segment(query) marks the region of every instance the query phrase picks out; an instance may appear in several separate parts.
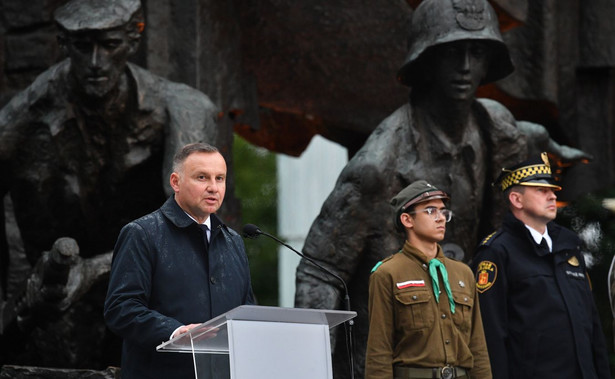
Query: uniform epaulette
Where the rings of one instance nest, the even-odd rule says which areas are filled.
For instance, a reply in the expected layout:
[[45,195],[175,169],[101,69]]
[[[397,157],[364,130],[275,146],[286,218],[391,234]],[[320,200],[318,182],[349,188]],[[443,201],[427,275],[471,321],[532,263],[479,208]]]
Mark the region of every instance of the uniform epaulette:
[[496,238],[501,232],[501,230],[496,230],[498,231],[493,232],[483,239],[479,245],[480,246],[489,246]]
[[380,261],[372,268],[371,273],[375,272],[378,268],[381,265],[385,262],[393,258],[394,255],[392,255]]

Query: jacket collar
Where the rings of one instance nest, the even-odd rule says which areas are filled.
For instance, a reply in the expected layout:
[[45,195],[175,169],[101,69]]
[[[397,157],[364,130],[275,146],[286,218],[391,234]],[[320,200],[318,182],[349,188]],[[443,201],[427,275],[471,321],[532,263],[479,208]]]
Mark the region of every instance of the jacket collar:
[[[71,84],[69,80],[70,70],[70,59],[67,58],[49,69],[49,82],[45,88],[52,94],[64,94],[61,96],[55,96],[58,110],[48,121],[52,135],[55,135],[64,129],[64,124],[70,120],[76,118],[77,111],[74,104],[70,99],[71,94],[70,89]],[[160,78],[150,73],[146,70],[132,63],[127,62],[126,67],[126,72],[130,80],[134,82],[136,93],[129,95],[135,97],[138,110],[143,113],[150,113],[161,107],[161,96],[159,88],[163,83]]]
[[[411,244],[406,240],[402,249],[402,253],[412,258],[416,259],[422,263],[428,264],[430,260],[426,256],[424,253]],[[443,251],[440,245],[438,243],[438,250],[435,258],[443,262],[444,256]]]
[[[552,240],[552,253],[556,253],[563,250],[578,249],[578,242],[576,238],[570,238],[566,236],[573,232],[567,233],[562,232],[566,230],[553,221],[552,221],[547,224],[548,233]],[[509,210],[505,216],[503,222],[503,226],[511,231],[514,235],[521,236],[534,246],[536,245],[529,231],[522,222],[515,217]]]
[[[161,207],[160,209],[164,216],[169,219],[172,223],[178,227],[183,228],[196,224],[194,220],[187,215],[183,209],[179,206],[175,200],[174,195],[171,195]],[[221,219],[215,214],[210,214],[211,222],[211,228],[212,232],[219,228],[226,226]]]

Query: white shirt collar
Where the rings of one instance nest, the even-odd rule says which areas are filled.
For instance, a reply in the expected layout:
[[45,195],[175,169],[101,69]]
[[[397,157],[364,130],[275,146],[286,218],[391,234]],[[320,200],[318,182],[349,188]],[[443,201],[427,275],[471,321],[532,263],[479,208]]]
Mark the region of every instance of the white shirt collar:
[[[210,241],[211,231],[211,216],[208,216],[208,217],[202,225],[206,225],[207,227],[206,233],[207,235],[207,240]],[[184,211],[190,218],[198,224],[197,220],[192,217],[191,215]]]
[[546,240],[550,253],[552,250],[552,240],[548,233],[548,231],[545,227],[545,231],[544,234],[542,234],[531,227],[527,225],[524,224],[525,226],[530,232],[535,242],[539,245],[544,237],[545,241]]
[[[208,217],[203,224],[204,226],[205,224],[208,228],[208,232],[212,231],[211,230],[211,216],[208,216]],[[198,224],[199,224],[197,220],[191,216],[191,215],[184,211],[190,218]]]

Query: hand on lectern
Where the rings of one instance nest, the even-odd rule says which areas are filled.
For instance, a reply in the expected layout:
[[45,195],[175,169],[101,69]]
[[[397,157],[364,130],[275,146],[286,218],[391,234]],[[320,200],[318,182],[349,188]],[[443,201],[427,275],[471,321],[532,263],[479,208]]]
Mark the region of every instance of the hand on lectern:
[[217,333],[220,329],[217,327],[205,327],[205,328],[198,329],[200,330],[194,332],[193,339],[196,342],[203,340],[211,339],[217,337]]
[[[214,338],[216,337],[219,330],[219,328],[215,327],[206,327],[198,330],[192,338],[196,340],[204,340]],[[181,327],[176,330],[171,337],[171,339],[177,337],[181,335],[189,332],[193,329],[202,324],[190,324]]]
[[200,324],[188,324],[190,325],[186,325],[182,326],[175,331],[171,337],[172,338],[176,337],[187,332]]

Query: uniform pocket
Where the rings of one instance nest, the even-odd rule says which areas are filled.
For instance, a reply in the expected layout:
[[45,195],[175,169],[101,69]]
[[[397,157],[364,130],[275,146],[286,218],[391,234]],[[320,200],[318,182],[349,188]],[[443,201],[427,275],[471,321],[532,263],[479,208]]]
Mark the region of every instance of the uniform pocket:
[[399,292],[395,294],[398,308],[398,312],[396,312],[399,317],[398,322],[400,327],[408,330],[430,328],[434,322],[434,309],[432,309],[432,293],[427,289],[413,289],[405,291]]
[[455,324],[460,331],[465,332],[470,331],[471,327],[472,315],[472,311],[474,300],[472,296],[468,293],[460,291],[453,290],[452,292],[455,305],[455,312],[452,316]]

